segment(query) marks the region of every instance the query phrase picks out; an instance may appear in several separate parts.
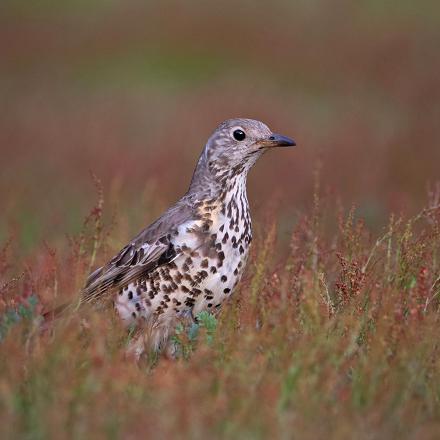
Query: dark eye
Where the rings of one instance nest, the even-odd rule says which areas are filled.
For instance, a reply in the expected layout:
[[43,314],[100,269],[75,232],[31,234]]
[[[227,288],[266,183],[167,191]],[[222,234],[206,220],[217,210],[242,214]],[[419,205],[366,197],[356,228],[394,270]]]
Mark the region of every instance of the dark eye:
[[238,129],[233,132],[233,136],[237,141],[241,141],[245,139],[246,138],[246,134],[242,130]]

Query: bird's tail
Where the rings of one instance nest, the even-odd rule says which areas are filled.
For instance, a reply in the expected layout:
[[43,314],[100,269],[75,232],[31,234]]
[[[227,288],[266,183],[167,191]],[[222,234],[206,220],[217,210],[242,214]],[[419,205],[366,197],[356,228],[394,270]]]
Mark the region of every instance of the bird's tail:
[[45,322],[50,322],[61,317],[62,316],[72,307],[72,302],[66,302],[46,312],[42,315],[44,319]]
[[61,304],[57,306],[42,314],[43,319],[42,324],[42,329],[47,329],[58,320],[67,316],[72,313],[76,312],[81,306],[81,301],[70,301]]

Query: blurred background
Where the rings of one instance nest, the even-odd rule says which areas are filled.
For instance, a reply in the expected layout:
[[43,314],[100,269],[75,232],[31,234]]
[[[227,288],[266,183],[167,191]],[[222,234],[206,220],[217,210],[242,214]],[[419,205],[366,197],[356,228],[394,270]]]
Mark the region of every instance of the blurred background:
[[335,194],[347,208],[354,204],[373,230],[382,228],[391,212],[414,211],[423,207],[427,187],[440,178],[440,3],[435,1],[331,1],[319,0],[252,2],[78,0],[41,1],[3,0],[0,9],[0,198],[1,202],[0,233],[1,242],[14,233],[24,253],[43,240],[53,244],[78,230],[97,198],[92,172],[102,181],[107,213],[126,223],[127,235],[133,235],[185,192],[197,158],[208,136],[223,119],[240,116],[261,119],[276,131],[297,139],[297,149],[271,152],[258,163],[249,178],[249,195],[255,219],[262,219],[271,203],[278,204],[282,221],[292,225],[297,214],[313,203],[314,172],[319,169],[322,189]]

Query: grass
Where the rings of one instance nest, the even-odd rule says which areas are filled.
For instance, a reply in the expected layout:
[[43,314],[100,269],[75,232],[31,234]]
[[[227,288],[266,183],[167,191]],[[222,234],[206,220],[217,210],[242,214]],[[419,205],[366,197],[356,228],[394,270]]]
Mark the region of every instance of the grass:
[[[247,275],[233,299],[217,320],[207,313],[200,317],[199,328],[178,329],[175,340],[183,355],[176,363],[159,358],[137,365],[123,356],[129,338],[111,311],[82,310],[57,321],[41,332],[41,313],[56,300],[74,297],[95,256],[98,261],[108,254],[109,227],[115,235],[118,229],[102,220],[103,195],[84,223],[84,230],[71,241],[70,252],[62,256],[47,249],[44,263],[37,270],[28,268],[21,280],[3,286],[0,371],[0,424],[3,438],[79,437],[84,436],[114,438],[145,435],[181,437],[248,438],[287,437],[314,438],[356,438],[429,437],[438,432],[440,417],[440,388],[438,339],[440,284],[440,211],[438,190],[432,193],[424,210],[414,217],[393,216],[381,235],[371,233],[353,209],[346,211],[334,207],[334,201],[316,194],[314,204],[294,226],[289,247],[281,253],[277,244],[276,211],[270,215],[271,223],[260,225]],[[2,269],[9,265],[7,249],[2,254]]]
[[[0,203],[0,438],[294,438],[427,439],[440,437],[439,326],[440,262],[438,165],[440,161],[440,111],[439,6],[433,1],[301,2],[276,1],[251,7],[249,2],[192,2],[83,1],[36,2],[4,0],[0,20],[2,67],[0,74]],[[204,141],[220,121],[235,116],[255,117],[298,142],[296,150],[269,153],[252,171],[248,183],[255,237],[247,270],[238,290],[219,316],[202,315],[198,327],[180,328],[174,338],[182,357],[175,363],[155,356],[137,366],[123,356],[130,337],[110,310],[81,310],[43,327],[41,315],[55,305],[75,299],[90,270],[105,261],[182,194]]]

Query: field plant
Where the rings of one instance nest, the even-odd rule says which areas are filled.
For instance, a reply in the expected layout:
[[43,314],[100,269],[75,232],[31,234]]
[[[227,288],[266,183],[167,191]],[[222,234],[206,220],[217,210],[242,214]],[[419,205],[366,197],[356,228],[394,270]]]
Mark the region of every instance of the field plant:
[[[190,438],[195,439],[440,439],[440,187],[432,184],[440,179],[440,3],[434,0],[300,1],[241,2],[234,0],[210,1],[66,0],[50,1],[0,0],[0,439]],[[175,362],[154,353],[137,364],[125,356],[135,330],[122,328],[111,307],[78,307],[79,293],[89,272],[105,262],[182,195],[205,140],[219,122],[232,117],[253,117],[297,141],[296,149],[269,152],[249,174],[248,186],[254,232],[249,263],[237,291],[219,315],[202,314],[194,326],[179,326],[173,340],[179,357]]]
[[439,190],[431,191],[425,208],[415,216],[392,215],[381,233],[371,233],[353,208],[344,211],[332,196],[321,197],[317,188],[310,210],[294,220],[288,243],[277,238],[277,209],[269,213],[266,220],[258,224],[250,264],[238,292],[218,317],[203,312],[191,328],[179,326],[173,339],[180,355],[176,362],[156,355],[137,364],[124,355],[131,334],[121,327],[111,309],[69,309],[53,320],[43,317],[43,312],[66,300],[75,302],[79,288],[90,268],[110,254],[109,235],[118,233],[118,224],[103,218],[104,198],[98,183],[98,202],[84,222],[83,231],[69,240],[62,253],[43,245],[34,267],[25,267],[18,277],[7,280],[14,264],[9,260],[11,241],[3,248],[1,259],[2,291],[0,331],[0,427],[3,438],[129,438],[144,435],[201,438],[393,438],[430,438],[439,432],[440,410],[439,344],[438,340],[440,292],[440,221]]

